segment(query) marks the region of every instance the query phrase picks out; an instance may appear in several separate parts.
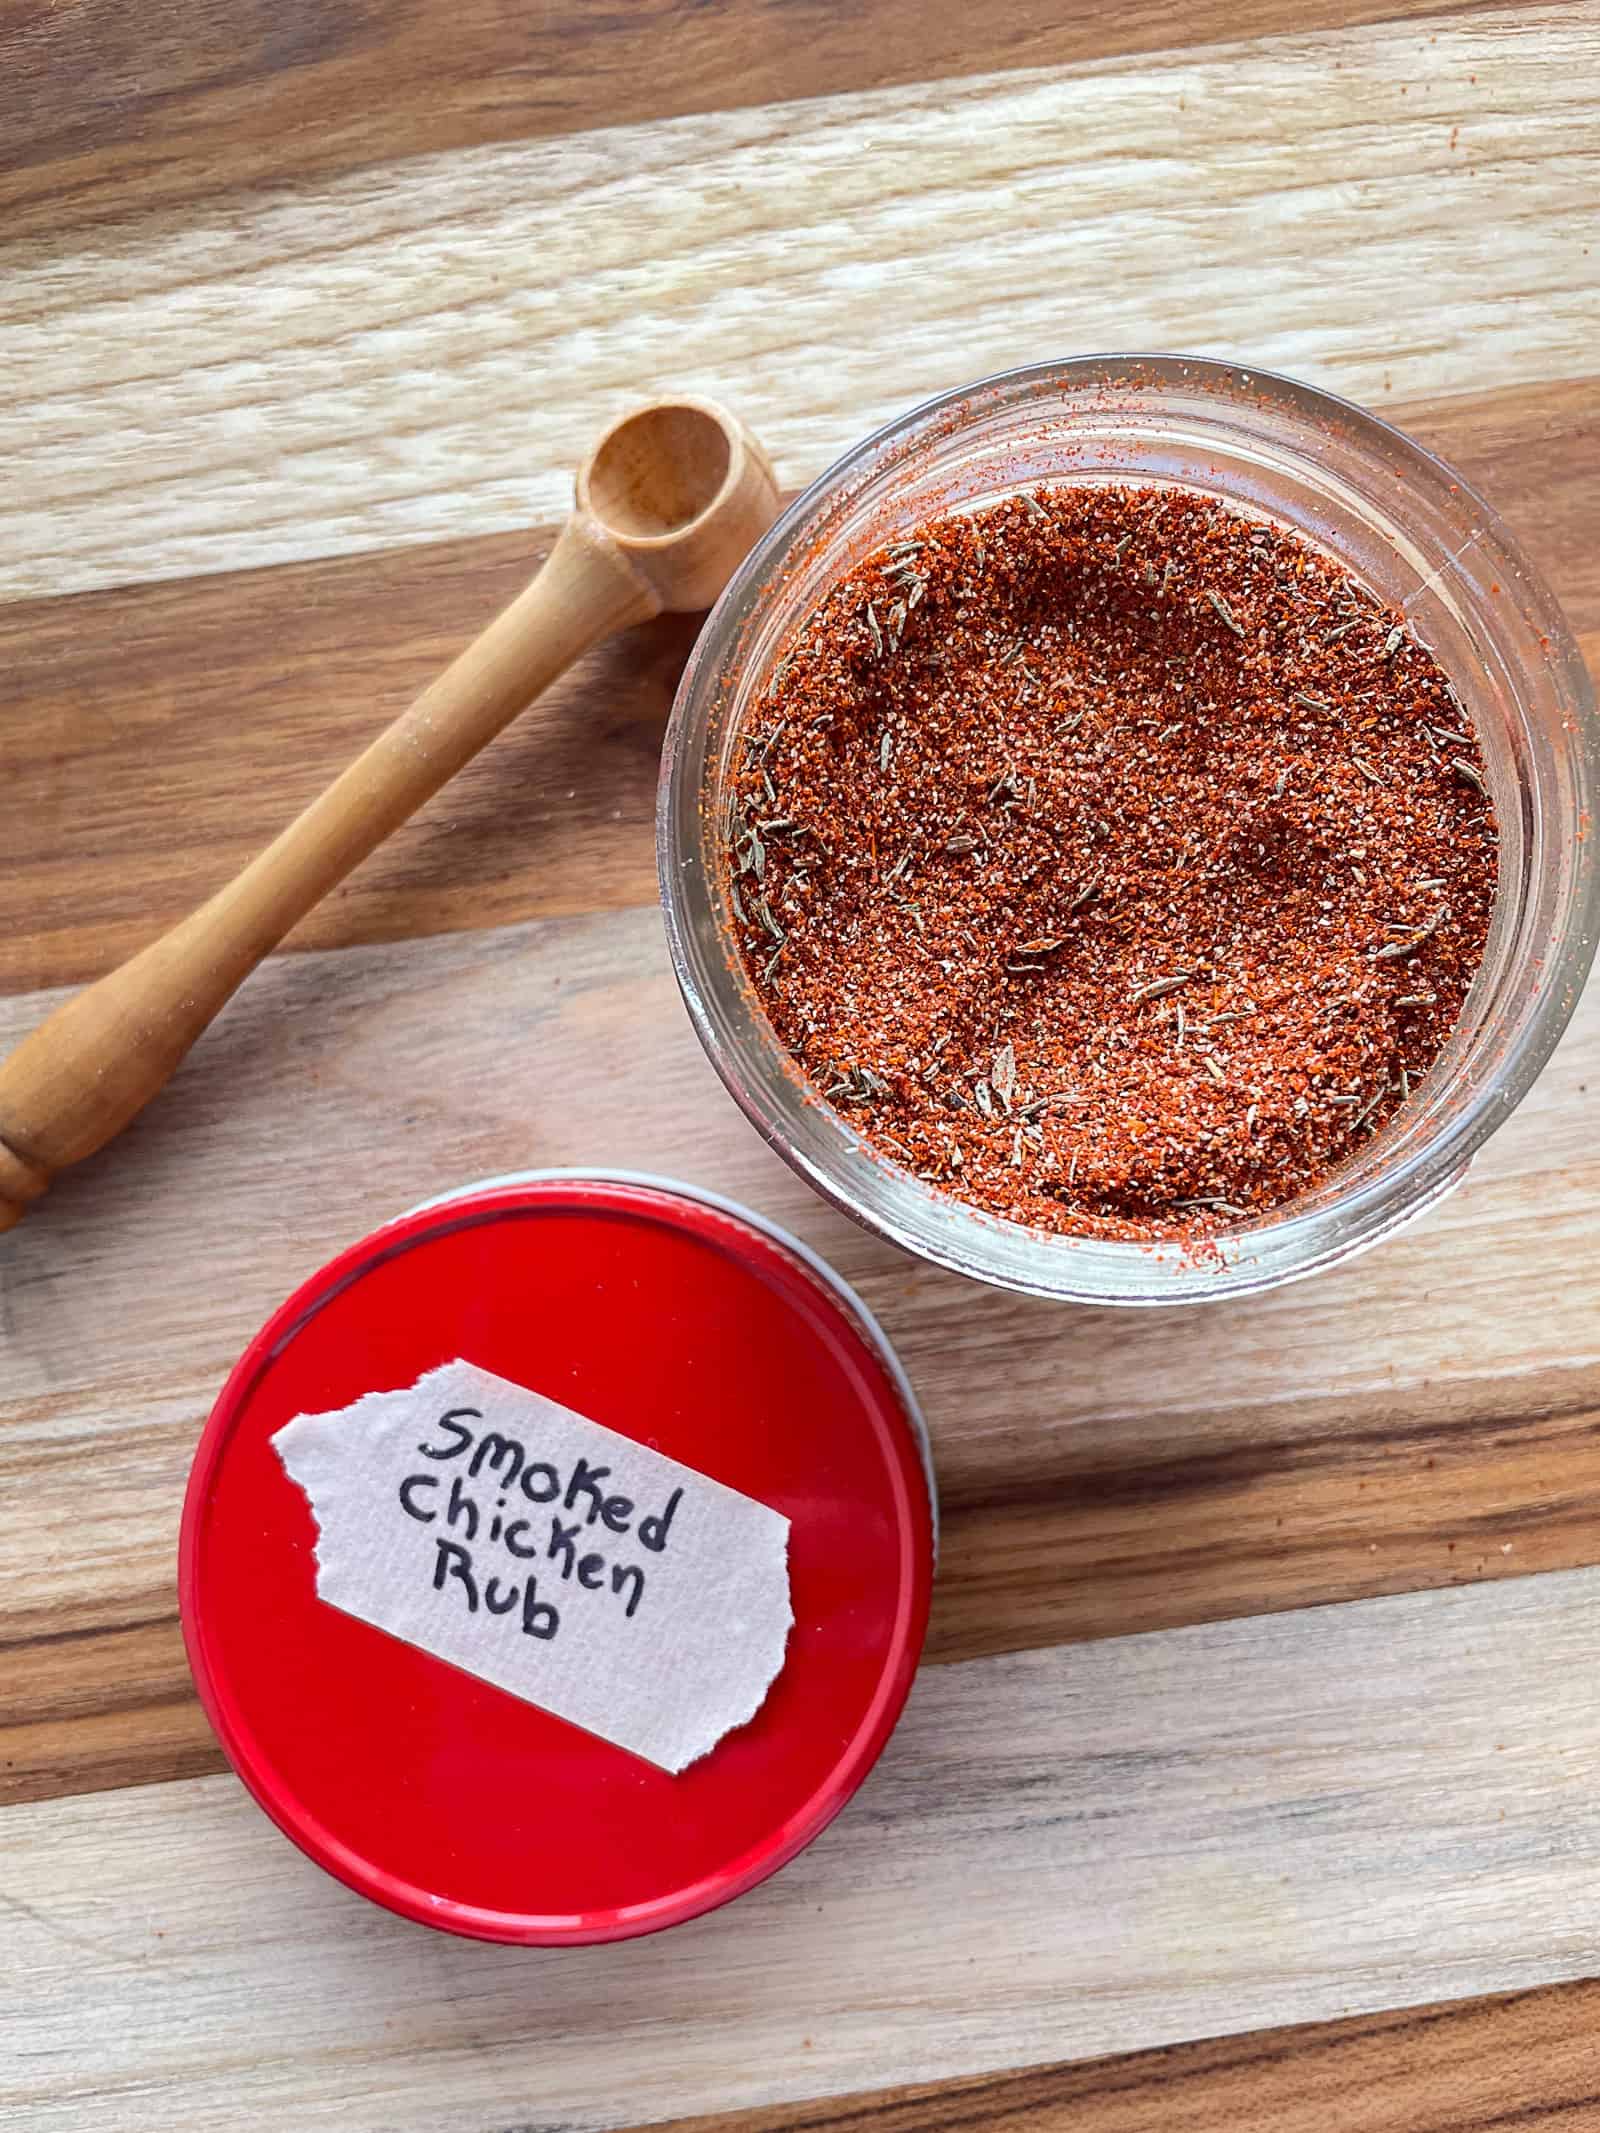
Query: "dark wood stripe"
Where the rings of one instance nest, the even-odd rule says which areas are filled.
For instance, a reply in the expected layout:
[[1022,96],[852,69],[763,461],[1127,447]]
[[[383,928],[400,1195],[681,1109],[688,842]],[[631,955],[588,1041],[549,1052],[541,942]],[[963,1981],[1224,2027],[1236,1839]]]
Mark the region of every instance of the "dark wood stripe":
[[[522,585],[549,545],[538,532],[0,607],[0,762],[4,769],[5,868],[0,871],[0,993],[80,980],[113,965],[229,877],[317,792]],[[696,624],[665,617],[604,647],[562,680],[298,930],[295,945],[321,947],[488,926],[530,916],[644,904],[656,895],[651,829],[662,727]]]
[[671,2122],[654,2133],[973,2133],[979,2128],[1017,2133],[1591,2133],[1600,2123],[1600,2061],[1592,2037],[1600,2015],[1600,1984],[1586,1982],[1513,1995],[1269,2031],[1118,2057]]
[[1385,20],[1474,12],[1421,0],[1197,0],[1179,15],[1163,0],[1062,8],[1046,0],[996,0],[985,8],[926,7],[923,0],[819,0],[775,7],[770,0],[629,0],[626,6],[506,6],[502,0],[461,0],[448,10],[420,8],[410,0],[174,0],[132,9],[119,0],[0,0],[0,234],[61,239],[83,225],[243,187],[298,182],[414,154],[840,92]]
[[[1493,1409],[1493,1388],[1424,1391],[1352,1414],[1331,1413],[1313,1434],[1296,1414],[1253,1411],[1227,1437],[1208,1427],[1205,1451],[1178,1457],[1163,1449],[1179,1432],[1141,1422],[1065,1433],[1052,1446],[1050,1472],[1024,1493],[986,1501],[973,1484],[948,1488],[928,1659],[933,1663],[1600,1562],[1600,1371],[1554,1373],[1522,1391],[1514,1418]],[[191,1775],[223,1767],[191,1690],[170,1582],[140,1593],[119,1592],[115,1619],[104,1619],[105,1596],[90,1594],[80,1615],[61,1609],[10,1622],[0,1657],[0,1803]]]
[[946,1517],[928,1650],[943,1661],[1590,1564],[1600,1560],[1600,1371],[1551,1374],[1544,1405],[1533,1387],[1513,1418],[1470,1403],[1503,1397],[1503,1389],[1454,1386],[1443,1397],[1423,1392],[1356,1419],[1334,1417],[1309,1440],[1271,1415],[1242,1416],[1233,1440],[1187,1456],[1163,1451],[1182,1431],[1122,1428],[1123,1454],[1107,1456],[1106,1431],[1090,1453],[1058,1455],[1051,1479],[1026,1500],[952,1506]]
[[[0,992],[75,982],[113,965],[222,882],[288,820],[520,585],[545,542],[504,536],[0,607],[0,724],[6,863],[0,874]],[[694,625],[667,619],[605,647],[554,689],[301,928],[295,945],[323,947],[495,925],[532,917],[645,903],[655,896],[651,829],[659,737]],[[1519,531],[1581,630],[1600,631],[1600,551],[1592,537],[1594,470],[1600,459],[1600,402],[1588,380],[1382,410],[1457,463]]]
[[30,1638],[25,1625],[0,1655],[0,1804],[202,1774],[225,1766],[193,1691],[170,1590],[151,1596],[151,1606],[164,1610],[153,1619],[128,1626],[86,1627],[54,1635],[42,1629]]

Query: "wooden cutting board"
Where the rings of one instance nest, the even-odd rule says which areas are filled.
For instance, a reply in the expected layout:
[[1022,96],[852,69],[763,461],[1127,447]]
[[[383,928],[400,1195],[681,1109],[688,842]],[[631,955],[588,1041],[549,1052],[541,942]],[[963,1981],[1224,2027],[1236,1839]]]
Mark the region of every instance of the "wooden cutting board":
[[[847,2125],[1409,2133],[1599,2125],[1600,1909],[1600,1004],[1591,996],[1536,1091],[1442,1209],[1359,1264],[1255,1302],[1147,1316],[1066,1310],[978,1290],[899,1256],[835,1218],[761,1147],[703,1063],[674,994],[654,903],[651,817],[658,736],[692,628],[663,622],[591,659],[350,882],[253,981],[150,1114],[0,1247],[0,2122],[10,2128],[612,2129],[689,2118],[751,2133]],[[628,399],[673,385],[738,404],[798,484],[881,416],[985,370],[1094,347],[1190,348],[1290,370],[1377,407],[1463,467],[1523,536],[1600,666],[1600,8],[1249,0],[1109,9],[772,6],[769,0],[516,10],[489,0],[175,0],[159,11],[10,4],[0,34],[0,1044],[228,876],[523,579],[587,440]],[[816,1848],[749,1900],[658,1941],[568,1954],[479,1948],[406,1927],[322,1878],[267,1825],[224,1769],[191,1695],[175,1619],[173,1541],[189,1453],[222,1374],[273,1305],[332,1250],[429,1193],[507,1168],[572,1162],[641,1166],[732,1192],[801,1233],[861,1288],[902,1351],[935,1433],[946,1535],[928,1664],[880,1772]]]

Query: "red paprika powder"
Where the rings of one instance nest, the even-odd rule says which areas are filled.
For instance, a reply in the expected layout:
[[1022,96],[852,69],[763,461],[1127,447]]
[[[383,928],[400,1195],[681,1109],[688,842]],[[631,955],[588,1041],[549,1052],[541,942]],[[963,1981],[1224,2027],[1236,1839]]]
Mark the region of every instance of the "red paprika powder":
[[1300,536],[1189,491],[1074,484],[930,521],[837,582],[791,639],[743,736],[727,824],[727,895],[744,960],[777,1034],[813,1083],[888,1159],[979,1208],[1045,1229],[1127,1238],[1204,1237],[1301,1196],[1390,1119],[1435,1061],[1482,956],[1497,876],[1496,829],[1479,750],[1460,696],[1402,616]]

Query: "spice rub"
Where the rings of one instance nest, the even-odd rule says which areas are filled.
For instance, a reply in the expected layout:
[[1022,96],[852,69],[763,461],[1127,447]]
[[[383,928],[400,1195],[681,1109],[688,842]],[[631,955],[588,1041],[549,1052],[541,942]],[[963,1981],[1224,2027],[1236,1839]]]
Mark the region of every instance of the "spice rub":
[[741,952],[776,1032],[818,1090],[890,1160],[982,1209],[1044,1229],[1136,1239],[1204,1237],[1291,1201],[1322,1181],[1405,1103],[1449,1035],[1483,951],[1497,876],[1496,829],[1479,750],[1459,696],[1402,617],[1299,536],[1186,490],[1086,485],[1048,488],[928,523],[835,583],[787,646],[742,738],[726,828],[727,890]]

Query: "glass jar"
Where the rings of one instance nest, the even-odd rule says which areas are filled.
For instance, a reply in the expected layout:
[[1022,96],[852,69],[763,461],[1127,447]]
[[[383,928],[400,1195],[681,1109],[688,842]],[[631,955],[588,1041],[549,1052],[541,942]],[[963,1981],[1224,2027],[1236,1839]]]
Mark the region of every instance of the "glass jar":
[[[1555,601],[1490,507],[1448,467],[1369,413],[1287,378],[1191,358],[1121,356],[1077,359],[1014,371],[921,405],[851,450],[797,500],[739,570],[707,622],[679,686],[664,752],[658,823],[660,877],[671,953],[692,1021],[714,1065],[757,1129],[823,1196],[870,1228],[931,1262],[1023,1292],[1102,1305],[1186,1302],[1258,1291],[1330,1266],[1373,1244],[1439,1200],[1530,1087],[1568,1022],[1594,954],[1600,906],[1593,828],[1600,781],[1600,728],[1585,667]],[[1457,1028],[1430,1073],[1391,1122],[1319,1188],[1202,1246],[1052,1235],[987,1214],[893,1166],[812,1089],[774,1034],[742,968],[721,871],[721,822],[737,733],[791,631],[843,572],[934,514],[982,504],[1042,482],[1180,484],[1299,531],[1404,613],[1466,700],[1480,739],[1501,833],[1499,890],[1484,957]]]

